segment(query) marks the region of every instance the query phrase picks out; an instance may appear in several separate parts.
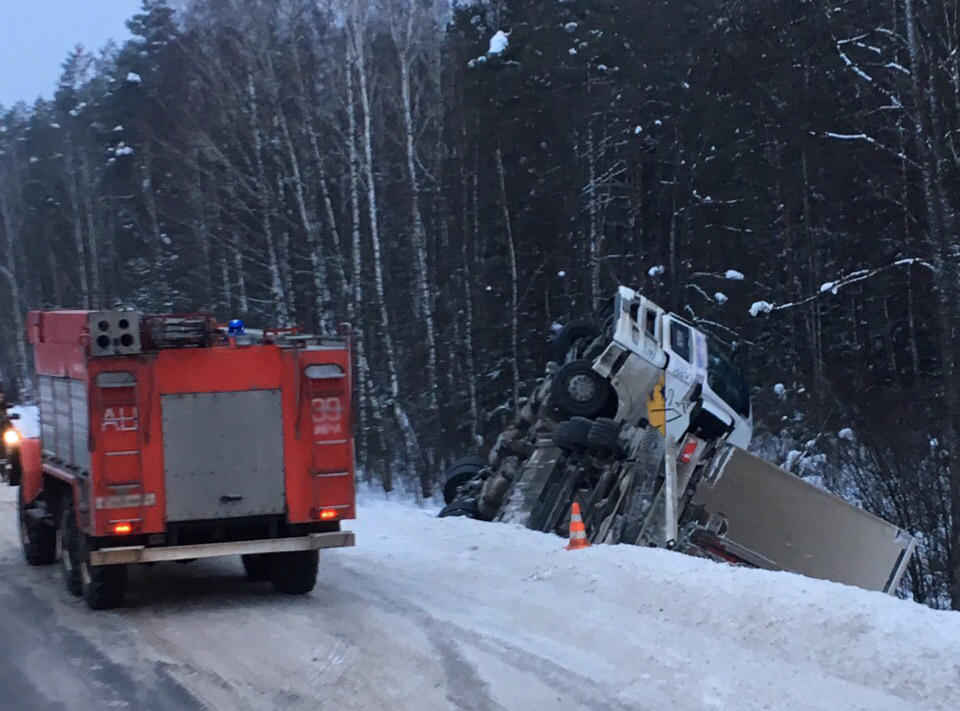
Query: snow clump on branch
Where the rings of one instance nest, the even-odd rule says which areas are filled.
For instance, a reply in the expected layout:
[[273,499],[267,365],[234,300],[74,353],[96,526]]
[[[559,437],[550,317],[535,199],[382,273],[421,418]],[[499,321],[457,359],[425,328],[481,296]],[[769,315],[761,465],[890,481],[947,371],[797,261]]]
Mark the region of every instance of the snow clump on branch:
[[509,46],[509,33],[499,30],[490,40],[489,48],[487,52],[488,56],[497,56],[502,54]]
[[774,305],[765,301],[759,301],[752,304],[749,311],[750,315],[754,317],[758,316],[761,313],[769,313],[773,311]]
[[728,269],[725,273],[725,279],[733,281],[742,281],[746,278],[743,273],[732,269]]

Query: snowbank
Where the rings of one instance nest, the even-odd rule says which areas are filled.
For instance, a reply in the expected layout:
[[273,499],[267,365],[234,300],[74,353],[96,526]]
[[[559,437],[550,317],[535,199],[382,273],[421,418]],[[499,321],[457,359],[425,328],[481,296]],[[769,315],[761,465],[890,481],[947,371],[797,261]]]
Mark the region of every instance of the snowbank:
[[[663,708],[784,708],[831,709],[960,708],[960,613],[936,611],[885,595],[788,574],[736,568],[665,551],[624,546],[595,546],[585,551],[567,552],[561,539],[514,526],[457,519],[434,519],[431,513],[368,499],[357,524],[358,548],[336,561],[354,570],[377,570],[387,586],[413,596],[425,611],[470,634],[461,651],[474,662],[496,701],[511,709],[535,703],[515,678],[526,664],[552,667],[557,681],[587,679],[598,689],[594,707]],[[470,649],[470,636],[494,642],[504,651],[498,661]],[[503,667],[516,667],[513,676],[498,677]]]

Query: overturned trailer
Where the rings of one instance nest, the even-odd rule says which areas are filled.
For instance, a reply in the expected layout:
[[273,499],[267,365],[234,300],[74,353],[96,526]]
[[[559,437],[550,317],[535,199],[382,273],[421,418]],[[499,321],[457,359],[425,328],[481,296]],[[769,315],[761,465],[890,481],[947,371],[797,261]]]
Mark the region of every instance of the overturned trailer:
[[464,457],[449,468],[444,493],[447,504],[440,515],[519,523],[535,530],[566,535],[571,503],[579,502],[590,541],[671,548],[690,554],[772,570],[785,570],[883,592],[895,592],[916,543],[909,533],[745,451],[753,431],[747,382],[733,359],[691,324],[631,290],[621,286],[602,331],[584,322],[569,324],[554,337],[553,357],[541,382],[486,457]]

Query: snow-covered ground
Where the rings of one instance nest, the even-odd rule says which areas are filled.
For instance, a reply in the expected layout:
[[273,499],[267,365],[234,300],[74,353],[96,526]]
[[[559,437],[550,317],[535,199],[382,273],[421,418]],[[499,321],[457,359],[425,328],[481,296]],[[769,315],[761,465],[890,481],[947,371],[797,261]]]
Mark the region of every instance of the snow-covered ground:
[[[786,574],[732,568],[660,550],[601,546],[568,553],[561,539],[508,525],[434,518],[432,512],[366,495],[356,524],[358,548],[324,553],[319,588],[307,598],[278,598],[267,585],[245,583],[238,560],[139,568],[133,578],[128,608],[112,614],[94,614],[66,593],[55,569],[26,569],[16,548],[14,489],[4,489],[0,501],[0,603],[9,596],[26,610],[37,604],[45,611],[44,625],[84,638],[101,669],[115,667],[150,689],[162,670],[165,694],[170,684],[202,706],[215,708],[482,709],[590,708],[595,709],[960,709],[960,613],[938,612],[882,595]],[[43,680],[43,649],[31,648],[32,664],[20,663],[28,683]],[[0,655],[18,633],[8,625],[26,623],[0,617]],[[54,655],[59,637],[50,636],[48,655]]]

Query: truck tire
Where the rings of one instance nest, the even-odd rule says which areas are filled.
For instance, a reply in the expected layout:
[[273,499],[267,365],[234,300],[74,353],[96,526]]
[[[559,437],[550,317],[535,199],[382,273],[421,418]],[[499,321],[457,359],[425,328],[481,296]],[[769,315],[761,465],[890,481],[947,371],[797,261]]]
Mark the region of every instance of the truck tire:
[[21,458],[18,451],[11,454],[9,458],[9,465],[8,484],[11,486],[19,486],[22,482],[22,467]]
[[562,366],[555,376],[551,389],[551,393],[554,405],[568,417],[577,416],[587,418],[592,418],[606,414],[615,406],[615,395],[609,382],[593,369],[591,363],[585,360],[575,360]]
[[456,497],[459,487],[473,479],[486,465],[486,461],[477,456],[467,456],[456,461],[449,467],[446,473],[446,481],[443,490],[444,502],[449,505]]
[[23,498],[23,490],[21,486],[18,491],[18,516],[21,541],[25,559],[29,565],[36,566],[53,564],[56,560],[56,550],[57,544],[55,528],[40,519],[29,516],[26,511],[26,505]]
[[92,548],[89,537],[81,532],[79,536],[79,547],[80,569],[83,596],[88,607],[94,611],[113,609],[122,606],[127,587],[128,565],[93,566],[88,562]]
[[246,575],[249,581],[254,582],[264,582],[270,580],[270,561],[267,555],[261,554],[251,554],[241,556]]
[[569,420],[558,425],[554,432],[554,444],[568,452],[582,452],[589,446],[589,435],[593,425],[593,421],[582,417],[574,417]]
[[587,321],[573,321],[560,329],[551,340],[551,358],[560,365],[564,364],[571,349],[581,341],[589,342],[594,340],[600,333],[596,326]]
[[444,507],[438,515],[438,518],[455,517],[465,517],[475,519],[480,519],[476,501],[473,499],[467,499],[461,498],[453,501]]
[[72,494],[66,494],[61,502],[60,523],[57,533],[59,541],[61,568],[67,590],[73,595],[78,597],[83,594],[83,585],[81,571],[80,531],[77,523]]
[[282,594],[295,595],[304,595],[312,591],[316,584],[319,565],[319,552],[315,550],[271,554],[269,559],[270,579],[275,589]]
[[624,452],[620,439],[621,423],[607,418],[599,418],[592,423],[587,439],[591,449],[601,456],[613,456],[620,459]]

